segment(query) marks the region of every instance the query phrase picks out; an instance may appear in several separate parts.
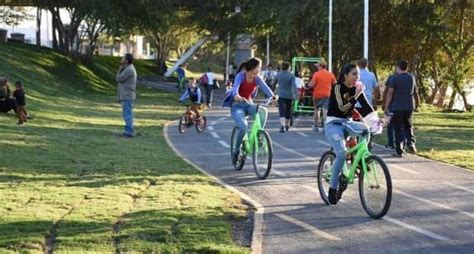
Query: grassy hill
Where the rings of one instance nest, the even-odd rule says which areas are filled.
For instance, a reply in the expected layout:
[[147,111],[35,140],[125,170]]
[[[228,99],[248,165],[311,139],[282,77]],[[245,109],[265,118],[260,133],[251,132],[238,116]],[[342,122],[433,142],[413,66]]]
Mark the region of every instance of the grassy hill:
[[[119,58],[101,57],[90,67],[77,64],[68,58],[48,49],[39,49],[33,46],[14,44],[0,44],[0,76],[7,74],[10,78],[11,85],[17,80],[23,81],[27,97],[27,110],[35,118],[23,126],[17,126],[14,113],[0,114],[0,252],[19,252],[42,253],[51,249],[58,253],[82,253],[143,252],[167,253],[176,252],[249,252],[248,248],[238,246],[232,239],[232,226],[234,222],[245,219],[246,211],[239,198],[198,172],[174,154],[165,142],[162,131],[164,123],[176,119],[182,108],[176,105],[177,95],[153,91],[139,87],[135,111],[137,131],[142,135],[132,139],[126,139],[118,137],[123,127],[120,108],[116,101],[116,86],[114,78]],[[140,61],[136,64],[139,75],[153,73],[153,63]]]

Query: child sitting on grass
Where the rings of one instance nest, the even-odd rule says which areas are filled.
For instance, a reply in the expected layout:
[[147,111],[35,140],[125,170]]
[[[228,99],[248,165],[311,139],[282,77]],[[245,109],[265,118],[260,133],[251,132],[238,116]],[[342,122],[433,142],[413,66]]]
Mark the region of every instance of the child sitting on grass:
[[19,120],[17,124],[22,125],[27,121],[27,117],[25,108],[26,104],[25,95],[23,88],[22,82],[18,80],[15,84],[15,90],[13,94],[14,99],[15,97],[16,107],[16,113],[18,117]]
[[202,101],[202,97],[200,88],[196,86],[196,80],[197,79],[193,78],[188,81],[188,87],[184,92],[181,97],[180,96],[179,102],[183,102],[187,99],[189,98],[191,102],[190,110],[192,111],[196,114],[196,118],[200,118],[200,114],[199,110],[201,109]]

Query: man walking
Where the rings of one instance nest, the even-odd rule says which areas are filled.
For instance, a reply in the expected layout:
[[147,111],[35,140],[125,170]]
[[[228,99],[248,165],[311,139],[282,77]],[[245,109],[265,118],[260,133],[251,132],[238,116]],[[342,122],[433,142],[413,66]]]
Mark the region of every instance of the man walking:
[[318,131],[319,118],[322,110],[321,128],[324,130],[324,122],[326,119],[329,104],[329,100],[331,92],[332,85],[336,84],[336,80],[333,74],[326,69],[327,64],[323,60],[316,63],[317,71],[314,73],[309,85],[309,86],[313,88],[314,116],[314,130]]
[[396,152],[394,156],[399,157],[403,157],[404,154],[402,134],[402,130],[403,130],[407,143],[407,151],[413,154],[417,153],[415,146],[415,140],[413,131],[412,120],[414,110],[419,106],[419,98],[414,77],[413,75],[407,72],[408,64],[405,60],[400,60],[397,64],[397,74],[390,79],[387,95],[387,99],[385,103],[385,114],[389,113],[389,108],[393,111],[393,115],[391,119],[395,134],[395,146]]
[[[374,74],[367,69],[368,64],[368,60],[366,58],[362,58],[357,61],[357,64],[360,70],[360,80],[365,86],[364,90],[364,94],[366,98],[368,103],[376,110],[377,108],[376,101],[378,100],[379,94],[378,85],[377,80]],[[359,104],[355,107],[359,108],[361,107]]]
[[126,54],[122,59],[121,64],[117,73],[116,80],[118,83],[118,99],[121,104],[122,108],[122,116],[124,120],[125,124],[125,130],[123,133],[123,137],[130,138],[134,136],[133,117],[133,104],[136,98],[136,88],[137,74],[134,66],[133,65],[133,54]]

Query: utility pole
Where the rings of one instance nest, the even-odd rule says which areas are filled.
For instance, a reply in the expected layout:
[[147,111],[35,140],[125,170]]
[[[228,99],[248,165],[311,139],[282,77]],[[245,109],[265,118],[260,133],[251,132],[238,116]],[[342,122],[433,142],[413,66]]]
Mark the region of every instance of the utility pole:
[[364,43],[363,50],[364,50],[363,54],[364,58],[368,59],[369,45],[368,46],[369,32],[369,0],[364,0]]
[[329,40],[328,38],[329,43],[328,48],[328,69],[331,73],[332,71],[332,8],[332,0],[329,0],[329,30],[328,35],[329,33]]

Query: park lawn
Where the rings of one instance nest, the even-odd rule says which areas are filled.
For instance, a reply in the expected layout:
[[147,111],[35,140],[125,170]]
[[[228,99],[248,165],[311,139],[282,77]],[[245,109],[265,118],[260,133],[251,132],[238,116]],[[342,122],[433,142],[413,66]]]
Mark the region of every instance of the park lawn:
[[[420,156],[474,170],[474,113],[447,113],[433,107],[423,105],[419,112],[414,115],[414,121],[416,144],[417,149]],[[386,132],[375,139],[380,144],[386,144]]]
[[232,236],[233,222],[245,219],[247,208],[236,195],[223,188],[210,178],[203,175],[181,159],[170,148],[163,137],[163,127],[168,121],[176,119],[182,110],[175,102],[178,95],[154,91],[146,88],[139,88],[135,111],[137,131],[142,135],[129,140],[118,136],[123,131],[120,108],[116,102],[113,59],[99,60],[90,68],[80,65],[50,50],[24,45],[0,44],[0,75],[8,74],[12,83],[16,80],[23,80],[27,96],[27,111],[35,118],[23,126],[17,126],[15,117],[12,113],[0,114],[0,151],[1,155],[0,172],[0,253],[18,252],[43,253],[51,246],[56,253],[80,253],[145,252],[163,253],[188,252],[248,253],[251,249],[235,245]]

